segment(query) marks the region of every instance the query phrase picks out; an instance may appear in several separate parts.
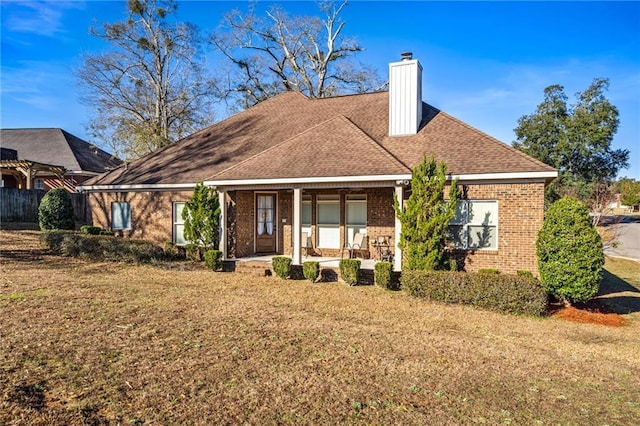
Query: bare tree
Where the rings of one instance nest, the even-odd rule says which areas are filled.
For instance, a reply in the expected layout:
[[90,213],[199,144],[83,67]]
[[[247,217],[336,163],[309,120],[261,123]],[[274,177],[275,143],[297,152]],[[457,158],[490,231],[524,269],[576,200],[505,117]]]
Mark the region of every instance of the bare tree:
[[245,14],[236,9],[226,15],[217,30],[210,38],[211,43],[227,58],[232,67],[227,76],[225,95],[238,101],[243,109],[284,91],[299,91],[312,98],[318,98],[347,93],[360,93],[382,89],[383,82],[374,70],[354,61],[354,56],[363,49],[356,41],[342,36],[345,23],[339,16],[347,2],[336,5],[332,2],[320,2],[318,6],[322,16],[290,16],[282,9],[275,7],[268,10],[263,18],[257,15],[254,3]]
[[176,12],[176,5],[173,0],[129,0],[127,4],[128,19],[120,22],[103,24],[101,28],[91,28],[89,33],[108,42],[111,50],[103,54],[85,56],[83,66],[76,72],[83,92],[81,101],[95,110],[88,127],[94,136],[102,140],[122,158],[133,159],[155,150],[179,139],[210,123],[210,106],[214,99],[213,79],[207,78],[199,50],[201,42],[197,28],[191,24],[170,22],[169,17]]

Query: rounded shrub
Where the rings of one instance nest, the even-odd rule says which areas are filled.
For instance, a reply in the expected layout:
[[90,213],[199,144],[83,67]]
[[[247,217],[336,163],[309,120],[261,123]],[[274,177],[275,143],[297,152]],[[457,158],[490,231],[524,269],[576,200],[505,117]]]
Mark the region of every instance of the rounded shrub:
[[320,269],[319,262],[315,261],[307,261],[303,263],[303,275],[308,281],[315,282],[318,278],[320,274]]
[[566,302],[583,302],[592,298],[598,291],[603,272],[604,257],[601,237],[596,230],[591,221],[586,206],[574,198],[565,197],[552,204],[545,217],[542,229],[539,231],[536,243],[538,263],[541,280],[549,293]]
[[42,199],[39,208],[39,225],[41,230],[71,230],[75,228],[74,215],[74,211],[71,197],[67,191],[63,188],[56,188],[47,192]]
[[222,260],[222,251],[218,250],[211,249],[204,252],[204,258],[205,264],[208,268],[212,270],[217,271],[221,270],[223,265]]
[[291,267],[292,259],[288,257],[282,256],[276,256],[272,258],[272,266],[275,273],[281,278],[285,279],[291,277]]

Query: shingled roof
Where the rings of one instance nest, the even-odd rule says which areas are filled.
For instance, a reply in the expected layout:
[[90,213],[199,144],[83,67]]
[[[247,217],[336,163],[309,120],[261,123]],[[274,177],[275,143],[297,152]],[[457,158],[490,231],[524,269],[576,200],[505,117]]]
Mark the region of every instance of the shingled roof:
[[88,185],[166,184],[192,183],[200,181],[247,180],[281,178],[389,175],[411,173],[411,167],[419,162],[425,154],[447,163],[449,172],[456,175],[502,173],[548,172],[555,170],[540,162],[423,102],[423,119],[419,133],[410,136],[388,137],[388,92],[381,92],[311,100],[297,92],[286,92],[151,154],[87,182]]
[[105,151],[59,128],[28,128],[24,129],[0,129],[0,145],[4,148],[9,148],[17,151],[18,159],[61,166],[67,170],[78,173],[84,172],[88,174],[103,173],[108,170],[119,166],[122,162]]

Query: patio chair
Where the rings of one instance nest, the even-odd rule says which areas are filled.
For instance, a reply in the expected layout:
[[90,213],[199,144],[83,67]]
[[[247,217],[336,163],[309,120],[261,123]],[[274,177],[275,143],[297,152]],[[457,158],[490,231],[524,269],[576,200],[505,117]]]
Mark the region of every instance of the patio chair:
[[306,232],[302,232],[301,235],[301,247],[304,251],[305,255],[305,259],[309,254],[309,250],[313,248],[312,247],[309,234]]
[[343,258],[344,253],[345,249],[349,251],[349,258],[355,258],[355,250],[366,250],[366,235],[361,233],[356,233],[351,244],[346,243],[341,252],[341,258]]

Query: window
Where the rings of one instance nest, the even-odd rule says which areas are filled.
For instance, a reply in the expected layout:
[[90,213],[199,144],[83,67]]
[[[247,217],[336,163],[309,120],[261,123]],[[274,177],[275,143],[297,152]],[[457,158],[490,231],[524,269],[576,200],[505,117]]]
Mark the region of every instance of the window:
[[312,203],[311,196],[307,195],[302,197],[302,202],[301,223],[302,227],[301,232],[306,232],[308,236],[312,235],[311,229],[312,219]]
[[319,195],[317,198],[317,246],[320,248],[340,248],[340,199],[339,195]]
[[173,202],[173,242],[178,245],[185,245],[186,241],[184,238],[184,221],[182,217],[182,213],[185,206],[185,202]]
[[35,189],[39,189],[42,190],[45,188],[44,184],[44,180],[42,179],[35,179],[34,183]]
[[458,203],[455,216],[450,222],[449,229],[449,238],[456,248],[469,249],[497,249],[498,202],[494,200],[463,200]]
[[352,245],[354,236],[357,233],[367,234],[367,202],[366,195],[347,195],[345,209],[346,207],[346,241]]
[[111,226],[112,230],[126,230],[131,229],[131,208],[129,203],[117,202],[111,203],[112,222]]

